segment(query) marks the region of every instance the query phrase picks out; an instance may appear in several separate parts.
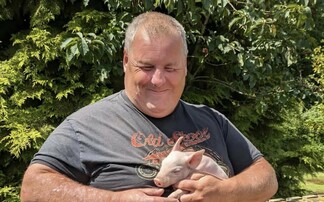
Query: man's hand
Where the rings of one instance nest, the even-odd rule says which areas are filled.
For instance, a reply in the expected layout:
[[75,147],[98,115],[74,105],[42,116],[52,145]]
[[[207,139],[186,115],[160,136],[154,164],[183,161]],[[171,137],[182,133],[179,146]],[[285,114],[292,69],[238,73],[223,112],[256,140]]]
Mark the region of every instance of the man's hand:
[[177,199],[167,198],[161,197],[164,191],[163,189],[149,188],[145,188],[143,189],[134,189],[116,192],[115,193],[111,201],[118,202],[122,202],[126,201],[133,202],[178,202],[178,200]]
[[222,186],[223,188],[222,182],[223,180],[217,178],[210,175],[199,174],[197,173],[198,174],[193,174],[190,179],[186,179],[181,181],[174,186],[176,187],[190,192],[189,194],[185,194],[180,197],[180,201],[182,202],[201,201],[201,202],[206,201],[206,202],[210,201],[228,201],[226,200],[225,200],[227,191],[226,192],[222,191]]
[[258,202],[263,202],[269,199],[276,193],[278,186],[275,173],[271,166],[264,158],[260,158],[248,168],[237,175],[230,178],[222,180],[210,175],[195,174],[189,179],[183,180],[176,184],[175,187],[184,190],[191,192],[180,197],[181,202],[220,202],[226,201],[227,202],[251,202],[249,201]]
[[90,201],[103,202],[109,201],[118,202],[167,202],[176,202],[179,200],[161,197],[164,191],[165,190],[154,188],[132,189],[123,191],[112,191],[100,189],[80,184],[65,176],[52,169],[47,166],[39,164],[32,164],[25,173],[22,184],[21,195],[21,201],[37,201],[44,202],[42,201],[53,202],[65,201],[74,202],[86,202]]

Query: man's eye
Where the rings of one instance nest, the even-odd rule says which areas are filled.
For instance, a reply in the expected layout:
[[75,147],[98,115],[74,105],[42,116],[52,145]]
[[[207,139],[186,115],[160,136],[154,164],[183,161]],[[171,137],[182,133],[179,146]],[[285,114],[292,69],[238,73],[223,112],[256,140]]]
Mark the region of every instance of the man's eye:
[[167,67],[164,69],[168,72],[172,72],[175,71],[175,68]]
[[151,66],[141,66],[140,69],[142,69],[144,71],[149,71],[153,69],[155,67]]

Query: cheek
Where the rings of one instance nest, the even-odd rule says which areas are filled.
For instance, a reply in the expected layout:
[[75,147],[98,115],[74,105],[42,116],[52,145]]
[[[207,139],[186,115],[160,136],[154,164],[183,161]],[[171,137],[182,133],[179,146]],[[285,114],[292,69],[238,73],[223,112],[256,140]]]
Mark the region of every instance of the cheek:
[[150,75],[144,72],[140,71],[138,72],[134,72],[134,74],[133,74],[131,79],[135,85],[139,85],[139,86],[147,84],[150,80]]
[[184,72],[183,72],[176,74],[172,74],[168,76],[168,79],[170,83],[174,86],[183,86],[184,82],[185,84],[185,79],[186,77]]
[[173,88],[177,94],[181,94],[184,88],[185,84],[185,80],[181,77],[173,77],[175,78],[170,78],[169,81],[169,83]]
[[185,178],[187,177],[185,176],[184,172],[180,171],[182,172],[174,173],[170,174],[168,177],[169,182],[170,184],[174,184],[184,179]]
[[183,179],[187,178],[189,174],[189,170],[187,169],[182,169],[181,172],[180,172],[176,174],[178,175],[173,177],[177,178],[178,181]]

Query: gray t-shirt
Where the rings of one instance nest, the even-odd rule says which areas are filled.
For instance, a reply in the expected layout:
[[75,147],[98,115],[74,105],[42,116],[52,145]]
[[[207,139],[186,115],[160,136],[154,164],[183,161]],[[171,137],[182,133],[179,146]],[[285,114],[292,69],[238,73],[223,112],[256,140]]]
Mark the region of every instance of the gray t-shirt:
[[32,163],[39,163],[47,165],[80,183],[103,189],[114,190],[122,190],[132,188],[155,187],[152,180],[157,173],[161,160],[168,154],[174,143],[180,136],[184,136],[183,144],[190,150],[205,149],[207,154],[218,162],[229,176],[237,174],[250,165],[262,155],[249,140],[244,137],[227,118],[215,110],[203,105],[195,105],[180,101],[173,113],[166,117],[159,119],[149,117],[140,112],[128,99],[124,91],[120,91],[97,102],[81,109],[67,117],[53,132],[47,139],[39,151],[33,158]]

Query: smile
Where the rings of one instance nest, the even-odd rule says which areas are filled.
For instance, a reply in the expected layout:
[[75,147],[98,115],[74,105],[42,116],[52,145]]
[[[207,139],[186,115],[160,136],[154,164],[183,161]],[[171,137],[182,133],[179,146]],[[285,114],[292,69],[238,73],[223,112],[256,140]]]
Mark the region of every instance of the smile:
[[155,93],[163,93],[168,91],[169,89],[160,90],[152,89],[148,89],[151,91]]

